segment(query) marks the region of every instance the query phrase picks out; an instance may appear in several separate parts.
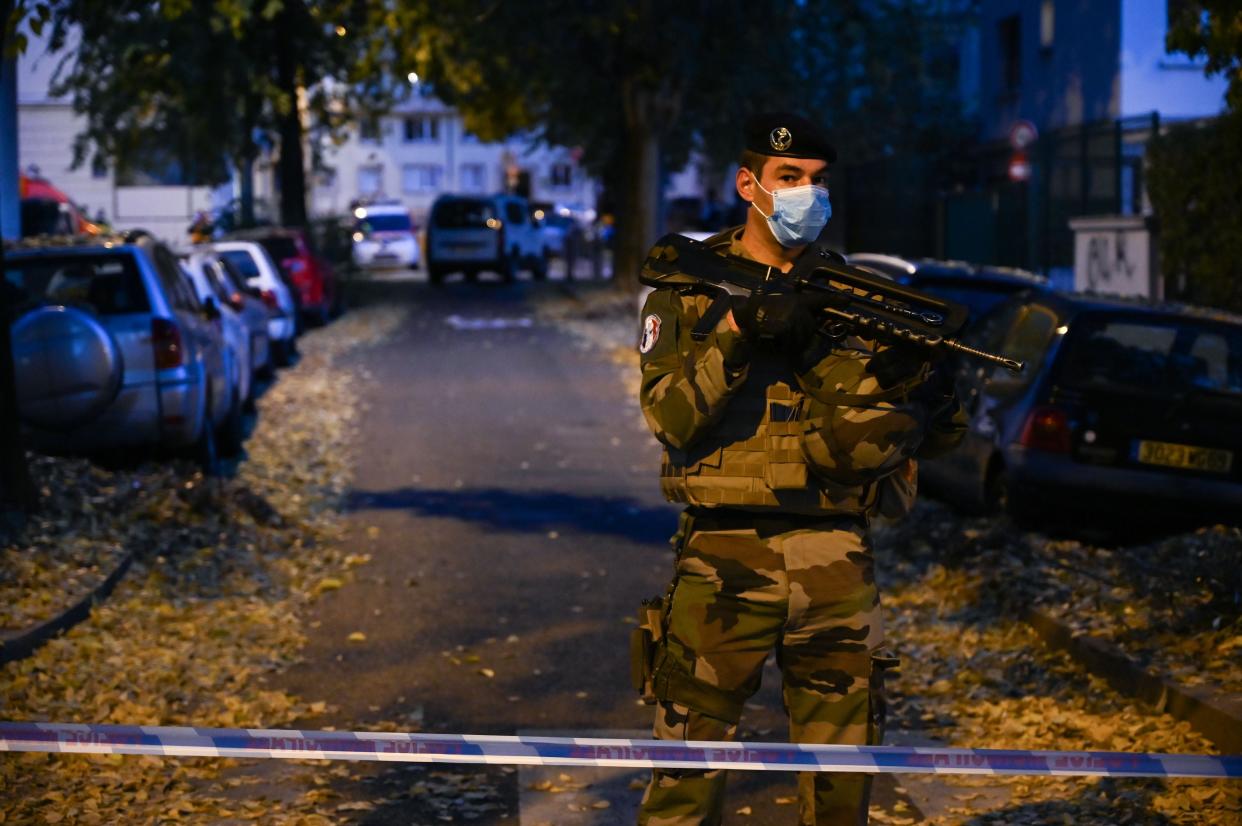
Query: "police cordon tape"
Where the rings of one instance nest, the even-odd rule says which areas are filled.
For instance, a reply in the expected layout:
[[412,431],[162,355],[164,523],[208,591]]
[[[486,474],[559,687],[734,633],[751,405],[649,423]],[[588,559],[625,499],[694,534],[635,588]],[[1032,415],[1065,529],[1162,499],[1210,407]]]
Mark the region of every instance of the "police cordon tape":
[[0,722],[0,751],[205,757],[352,760],[395,762],[646,768],[695,768],[776,771],[1150,777],[1242,778],[1242,755],[1221,756],[1119,752],[1014,750],[641,740],[629,739],[388,733],[104,725],[27,722]]

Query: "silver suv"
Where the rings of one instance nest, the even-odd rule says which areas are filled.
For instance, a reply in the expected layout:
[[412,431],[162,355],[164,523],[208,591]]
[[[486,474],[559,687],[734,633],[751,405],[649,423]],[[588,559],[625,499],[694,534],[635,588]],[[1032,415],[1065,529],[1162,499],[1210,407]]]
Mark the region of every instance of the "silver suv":
[[547,274],[549,253],[542,227],[531,217],[529,203],[523,198],[504,194],[487,196],[443,195],[433,203],[427,228],[426,260],[429,280],[434,284],[440,284],[448,273],[459,271],[472,280],[483,270],[496,272],[507,282],[515,281],[519,270],[529,270],[534,279],[543,280]]
[[225,371],[218,307],[201,305],[174,255],[161,243],[144,233],[97,239],[30,239],[7,249],[4,261],[4,283],[19,315],[11,330],[19,407],[32,447],[52,451],[78,452],[147,445],[189,449],[209,470],[216,470],[217,434],[237,432],[241,405]]

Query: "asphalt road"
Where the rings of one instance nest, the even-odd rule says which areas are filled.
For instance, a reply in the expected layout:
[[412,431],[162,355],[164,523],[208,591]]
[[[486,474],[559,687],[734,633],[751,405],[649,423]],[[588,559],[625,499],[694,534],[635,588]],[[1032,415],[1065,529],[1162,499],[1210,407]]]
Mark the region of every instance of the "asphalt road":
[[[427,731],[489,734],[544,733],[585,736],[616,732],[645,737],[652,716],[628,686],[628,636],[640,599],[662,592],[672,568],[668,539],[677,513],[658,493],[658,449],[608,357],[533,317],[532,291],[561,289],[555,284],[450,283],[439,289],[411,281],[385,283],[381,299],[409,304],[410,323],[387,343],[358,357],[351,367],[370,375],[348,518],[350,551],[372,555],[350,584],[316,602],[306,661],[288,676],[288,686],[309,699],[325,699],[340,707],[339,720],[408,720]],[[438,822],[590,824],[631,823],[645,772],[515,771],[469,768],[454,776],[481,801],[495,788],[503,806],[431,808],[425,794],[455,792],[453,784],[383,802],[388,784],[408,789],[425,769],[387,770],[372,789],[379,807],[366,822]],[[794,822],[794,778],[786,774],[734,773],[725,822],[761,824]],[[770,665],[763,690],[749,707],[742,734],[746,740],[784,739],[778,675]],[[892,781],[881,777],[877,798],[892,804]],[[354,631],[365,634],[365,643],[348,642]]]

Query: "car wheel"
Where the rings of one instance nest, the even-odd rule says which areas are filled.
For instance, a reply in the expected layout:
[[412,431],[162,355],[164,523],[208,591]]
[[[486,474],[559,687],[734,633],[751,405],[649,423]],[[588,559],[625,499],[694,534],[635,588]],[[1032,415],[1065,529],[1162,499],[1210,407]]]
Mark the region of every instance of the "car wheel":
[[545,280],[548,274],[549,258],[548,250],[546,248],[541,251],[539,256],[534,259],[531,268],[531,273],[534,280],[541,281]]
[[506,283],[512,283],[516,281],[518,272],[518,257],[515,250],[501,262],[499,270],[502,280]]
[[272,350],[275,363],[278,367],[288,367],[293,363],[294,349],[293,339],[285,339],[273,342],[272,346]]
[[200,434],[197,440],[192,447],[192,454],[206,476],[219,476],[222,472],[217,440],[217,429],[211,412],[212,408],[212,402],[209,396],[205,399],[205,406]]
[[988,472],[984,487],[984,499],[985,511],[990,514],[998,515],[1005,512],[1009,509],[1011,496],[1009,480],[1003,465],[994,461]]
[[217,435],[218,449],[221,455],[228,457],[235,456],[241,450],[244,439],[244,424],[242,404],[234,393],[234,399],[225,420],[219,427]]
[[436,265],[428,264],[428,279],[431,284],[435,286],[438,286],[442,285],[445,277],[445,273],[443,269]]

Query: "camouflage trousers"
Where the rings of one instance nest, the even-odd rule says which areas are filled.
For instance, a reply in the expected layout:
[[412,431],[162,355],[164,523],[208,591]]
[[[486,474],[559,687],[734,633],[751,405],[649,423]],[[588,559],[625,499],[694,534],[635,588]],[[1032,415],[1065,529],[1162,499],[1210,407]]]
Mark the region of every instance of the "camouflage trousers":
[[[873,557],[865,524],[861,519],[838,518],[810,521],[805,517],[766,517],[734,512],[685,517],[663,648],[657,652],[655,738],[685,740],[733,740],[744,701],[758,690],[765,660],[774,649],[783,677],[784,698],[792,740],[799,743],[866,745],[880,742],[883,709],[882,676],[873,666],[872,656],[884,641]],[[722,823],[725,771],[656,770],[645,792],[638,821],[641,826],[681,826]],[[866,824],[871,775],[808,772],[799,775],[799,824]]]

